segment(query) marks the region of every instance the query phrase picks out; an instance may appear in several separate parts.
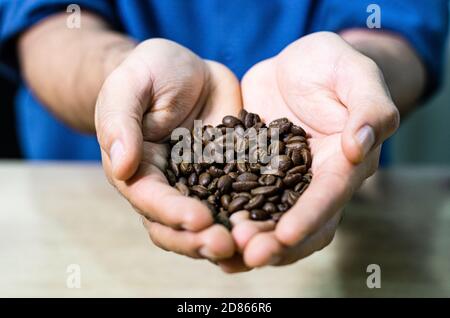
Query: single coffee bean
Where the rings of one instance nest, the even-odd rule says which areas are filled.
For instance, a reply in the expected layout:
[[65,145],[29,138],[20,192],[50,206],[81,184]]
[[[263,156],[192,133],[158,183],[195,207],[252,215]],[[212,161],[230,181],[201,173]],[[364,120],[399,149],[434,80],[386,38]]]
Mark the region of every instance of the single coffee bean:
[[282,203],[278,204],[277,203],[277,208],[279,212],[286,212],[289,208],[290,207],[286,204]]
[[226,211],[220,211],[215,217],[215,223],[221,224],[227,228],[229,230],[231,230],[231,223],[229,219],[228,214]]
[[289,174],[289,172],[283,179],[284,186],[291,187],[295,185],[302,180],[302,174],[298,173],[293,173]]
[[294,149],[304,149],[308,146],[305,143],[297,141],[295,141],[291,143],[288,143],[285,145],[287,150]]
[[200,174],[198,182],[201,185],[207,187],[211,181],[212,180],[212,176],[209,173],[205,172],[201,174]]
[[289,195],[292,190],[286,190],[282,193],[281,198],[281,203],[285,204],[289,203],[288,202]]
[[279,133],[282,134],[288,133],[290,129],[292,123],[286,118],[279,118],[281,119],[277,119],[271,122],[269,125],[270,128],[277,128],[279,129]]
[[251,210],[259,208],[264,204],[264,201],[265,199],[263,195],[258,195],[250,199],[250,200],[244,207],[244,209],[249,210]]
[[213,205],[215,205],[217,200],[217,197],[214,195],[210,195],[209,197],[208,195],[207,202]]
[[288,133],[283,137],[282,141],[283,139],[283,142],[287,143],[293,136],[293,134],[289,133]]
[[200,175],[202,172],[202,165],[199,163],[194,163],[193,166],[194,170],[197,175]]
[[303,181],[299,183],[295,186],[294,191],[295,191],[301,195],[308,187],[309,185],[310,184]]
[[290,128],[290,132],[294,135],[298,136],[302,136],[305,137],[306,135],[306,133],[302,127],[298,126],[293,124]]
[[308,183],[311,182],[312,176],[313,175],[309,172],[303,176],[303,181]]
[[261,186],[263,187],[258,187],[251,190],[251,194],[256,196],[257,195],[271,196],[275,194],[280,190],[278,187],[274,186]]
[[189,186],[193,186],[197,184],[198,182],[198,174],[197,176],[196,172],[192,172],[189,177],[188,180],[188,184]]
[[224,174],[223,170],[222,170],[219,168],[215,166],[211,166],[208,170],[208,171],[213,178],[217,178],[223,175]]
[[188,176],[194,171],[193,166],[191,163],[185,162],[181,162],[180,165],[180,171],[183,175]]
[[271,196],[267,198],[267,201],[271,203],[277,203],[279,202],[281,198],[280,195],[273,195],[275,196]]
[[300,165],[302,166],[297,166],[287,171],[286,175],[293,174],[302,174],[302,175],[306,173],[307,169],[305,165]]
[[288,198],[287,202],[291,207],[295,204],[298,199],[300,195],[299,193],[292,191],[288,194]]
[[292,165],[292,162],[290,158],[286,155],[279,155],[275,157],[275,163],[278,164],[278,169],[284,172],[288,170],[289,170]]
[[243,207],[249,200],[247,197],[242,196],[238,196],[229,203],[228,208],[228,212],[231,213],[235,212],[242,209]]
[[300,150],[306,167],[309,169],[311,166],[312,161],[311,154],[309,150],[305,148],[304,148]]
[[209,184],[207,188],[211,193],[217,190],[218,178],[214,178]]
[[235,192],[235,193],[231,195],[232,199],[233,200],[238,197],[244,197],[248,199],[249,200],[251,200],[253,197],[250,193],[246,192]]
[[250,128],[257,124],[260,120],[259,116],[253,113],[249,113],[245,116],[244,123],[244,124],[246,128]]
[[237,181],[232,184],[232,186],[233,190],[238,192],[249,191],[259,186],[259,183],[255,181]]
[[175,185],[175,186],[181,193],[181,194],[185,196],[189,196],[190,192],[188,187],[185,184],[178,182]]
[[166,170],[166,173],[167,179],[170,185],[173,186],[176,184],[177,180],[176,176],[175,175],[171,170]]
[[270,218],[270,213],[267,212],[261,209],[255,209],[250,211],[250,219],[255,220],[266,220]]
[[288,137],[287,144],[289,144],[298,142],[300,143],[304,143],[306,147],[306,139],[302,136],[295,136],[290,134],[289,139]]
[[236,167],[236,163],[232,162],[233,163],[228,163],[224,166],[223,170],[225,174],[229,174],[231,172],[235,171]]
[[276,181],[276,177],[273,175],[262,175],[258,180],[258,182],[260,185],[267,186],[273,185]]
[[199,197],[203,199],[206,199],[210,194],[210,193],[206,187],[199,185],[195,185],[191,187],[190,190],[193,194],[198,196]]
[[223,195],[222,195],[220,199],[221,204],[223,208],[228,209],[228,207],[231,201],[231,196],[227,194]]
[[238,125],[243,125],[242,121],[235,117],[230,115],[226,116],[225,116],[222,121],[223,125],[224,125],[229,128],[233,128]]
[[247,171],[248,169],[247,164],[244,162],[238,162],[237,164],[237,168],[240,173],[243,173]]
[[264,204],[262,208],[265,211],[269,213],[275,213],[277,210],[276,206],[274,206],[276,205],[270,202],[268,202]]
[[244,173],[243,173],[237,177],[236,181],[256,181],[258,180],[258,176],[252,173],[246,172]]
[[245,118],[248,113],[245,109],[242,109],[239,114],[238,116],[242,123],[243,122],[245,121]]
[[220,193],[224,194],[229,192],[232,186],[233,182],[232,178],[228,175],[224,175],[219,178],[217,183],[217,187]]

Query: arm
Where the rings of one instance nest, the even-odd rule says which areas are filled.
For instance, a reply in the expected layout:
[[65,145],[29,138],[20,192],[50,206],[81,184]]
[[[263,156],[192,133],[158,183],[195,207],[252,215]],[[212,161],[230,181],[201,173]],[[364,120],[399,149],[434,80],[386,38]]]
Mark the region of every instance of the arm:
[[22,72],[28,85],[42,102],[58,117],[68,124],[76,129],[88,132],[95,132],[94,117],[95,103],[102,84],[111,71],[120,64],[136,45],[132,40],[121,34],[112,31],[102,19],[94,15],[86,13],[83,17],[83,26],[79,29],[70,29],[66,27],[66,14],[58,14],[46,19],[23,34],[19,41],[19,54]]
[[384,32],[376,32],[360,29],[352,29],[341,32],[341,36],[357,50],[374,60],[382,71],[386,82],[388,86],[393,99],[401,115],[405,115],[412,111],[424,92],[426,81],[426,71],[421,61],[411,46],[402,38],[392,33]]

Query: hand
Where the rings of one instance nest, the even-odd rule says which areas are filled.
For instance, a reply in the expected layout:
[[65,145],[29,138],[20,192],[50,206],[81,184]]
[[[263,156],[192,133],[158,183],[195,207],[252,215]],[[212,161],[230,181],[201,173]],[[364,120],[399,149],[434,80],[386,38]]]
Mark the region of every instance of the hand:
[[195,199],[182,196],[176,189],[170,187],[163,173],[166,165],[167,149],[159,142],[167,138],[173,129],[180,126],[192,127],[194,119],[202,119],[205,123],[218,124],[222,117],[229,114],[238,114],[241,107],[240,89],[238,81],[228,69],[217,63],[203,60],[185,48],[170,41],[159,39],[152,39],[142,43],[133,50],[119,67],[112,72],[103,85],[97,101],[95,119],[97,135],[101,148],[103,165],[107,178],[143,217],[143,221],[154,243],[164,249],[197,258],[204,257],[214,260],[228,257],[234,254],[234,243],[230,233],[222,226],[212,225],[213,220],[208,209],[201,203]]
[[313,157],[313,178],[310,185],[291,210],[284,215],[276,226],[272,221],[260,222],[250,221],[244,211],[233,215],[234,227],[232,233],[239,249],[243,254],[243,259],[238,257],[218,263],[228,273],[266,265],[284,265],[297,261],[330,244],[342,216],[343,207],[363,181],[377,170],[381,143],[397,129],[399,122],[399,114],[391,99],[380,70],[373,61],[356,51],[336,34],[323,32],[306,36],[290,45],[277,56],[255,65],[245,76],[242,82],[243,103],[248,111],[259,113],[266,122],[281,117],[287,117],[293,122],[302,126],[311,135],[310,144]]

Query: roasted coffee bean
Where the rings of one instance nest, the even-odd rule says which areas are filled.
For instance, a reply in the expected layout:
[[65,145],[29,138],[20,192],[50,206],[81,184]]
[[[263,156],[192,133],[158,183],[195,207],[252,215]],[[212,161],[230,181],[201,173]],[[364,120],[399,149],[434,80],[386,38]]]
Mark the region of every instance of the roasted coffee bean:
[[210,166],[212,167],[209,167],[208,171],[213,178],[217,178],[223,175],[224,174],[223,170],[215,166]]
[[249,163],[249,170],[253,173],[259,173],[261,169],[261,167],[260,163]]
[[193,166],[195,173],[197,173],[197,175],[200,175],[202,172],[202,165],[198,163],[194,163]]
[[245,197],[249,200],[253,198],[253,196],[248,192],[235,192],[231,194],[233,200],[238,197],[241,196],[241,197]]
[[304,190],[305,192],[309,185],[310,184],[303,181],[301,182],[295,186],[294,191],[298,192],[300,195],[303,194]]
[[286,204],[288,203],[289,193],[290,195],[291,190],[286,190],[282,193],[281,198],[281,203]]
[[175,185],[175,186],[181,193],[181,194],[185,196],[189,196],[190,192],[188,187],[185,184],[178,182]]
[[238,162],[237,164],[237,168],[240,173],[243,173],[247,171],[248,170],[247,163],[243,162]]
[[232,184],[232,186],[233,190],[239,192],[248,191],[255,188],[259,186],[259,183],[255,181],[237,181]]
[[232,162],[234,163],[228,163],[224,166],[223,171],[225,174],[229,174],[231,172],[235,171],[236,167],[236,163]]
[[203,199],[207,198],[210,194],[210,193],[206,187],[199,185],[195,185],[191,187],[190,190],[193,194],[198,196],[199,197]]
[[286,172],[287,175],[292,174],[302,174],[302,175],[306,173],[307,171],[307,169],[305,165],[300,165],[302,166],[297,166],[291,169]]
[[258,187],[251,190],[251,194],[256,196],[257,195],[271,196],[275,194],[280,190],[278,187],[274,186],[261,186],[263,187]]
[[300,150],[303,158],[303,161],[305,165],[308,169],[311,167],[312,160],[310,151],[308,149],[304,148]]
[[207,188],[211,193],[217,190],[218,178],[214,178],[209,184]]
[[167,179],[170,185],[174,186],[176,184],[177,180],[177,179],[174,173],[170,170],[166,170],[166,173]]
[[278,169],[284,172],[288,170],[289,170],[292,165],[292,162],[290,158],[286,155],[279,155],[274,158],[275,162],[275,164],[278,164]]
[[275,213],[277,210],[276,206],[274,206],[276,205],[270,202],[268,202],[264,204],[262,208],[265,211],[269,213]]
[[215,205],[217,200],[217,197],[214,195],[210,195],[209,197],[208,195],[207,202],[213,205]]
[[228,175],[234,180],[236,180],[239,175],[237,172],[230,172]]
[[303,181],[308,183],[311,182],[312,176],[309,172],[303,176]]
[[299,182],[302,180],[302,174],[298,173],[293,173],[289,174],[289,172],[283,179],[283,184],[288,187],[290,187],[294,186]]
[[287,203],[292,207],[296,202],[300,196],[301,195],[294,191],[291,191],[290,193],[289,191]]
[[249,210],[260,208],[264,203],[264,196],[262,195],[258,195],[250,199],[250,200],[244,207],[244,209]]
[[231,196],[227,194],[223,195],[222,195],[220,199],[221,204],[223,208],[228,209],[228,207],[231,201]]
[[231,230],[231,223],[229,219],[228,214],[226,211],[220,211],[215,217],[215,223],[221,224],[227,228],[229,230]]
[[185,177],[181,177],[178,179],[178,183],[183,183],[181,184],[187,185],[187,179]]
[[308,146],[305,143],[297,141],[295,141],[291,143],[287,143],[285,146],[287,150],[291,150],[291,151],[295,149],[300,149],[300,150],[305,148]]
[[188,184],[189,186],[193,186],[197,184],[198,184],[198,174],[197,176],[196,172],[192,172],[194,173],[191,173],[188,179]]
[[244,123],[244,124],[246,128],[250,128],[254,126],[259,122],[260,122],[260,119],[258,115],[253,113],[249,113],[245,116]]
[[293,124],[290,128],[290,132],[294,135],[298,136],[302,136],[305,137],[306,135],[306,133],[302,127],[298,126]]
[[240,125],[242,126],[243,124],[241,120],[233,116],[229,115],[227,116],[225,116],[222,121],[223,125],[224,125],[228,128],[233,128],[238,125]]
[[270,213],[267,212],[261,209],[254,209],[250,211],[250,219],[253,220],[266,220],[270,218]]
[[185,162],[181,162],[179,167],[180,169],[180,171],[183,175],[188,176],[194,171],[193,166],[191,163]]
[[273,195],[275,196],[271,196],[267,198],[267,201],[273,203],[277,203],[279,202],[281,198],[280,195]]
[[232,178],[228,175],[224,175],[219,178],[217,183],[217,187],[220,193],[224,194],[229,192],[232,186],[233,182]]
[[245,109],[242,109],[239,114],[238,116],[242,123],[243,122],[245,121],[245,118],[248,113]]
[[277,203],[277,208],[279,212],[286,212],[289,208],[290,207],[286,204],[282,203],[278,204]]
[[243,173],[237,177],[236,181],[256,181],[258,180],[258,176],[255,174],[247,172],[246,172],[244,173]]
[[205,172],[201,174],[200,174],[199,178],[198,183],[199,184],[206,187],[209,185],[212,179],[212,177],[209,173]]
[[262,175],[258,180],[258,182],[260,185],[267,186],[273,185],[276,181],[276,177],[273,175]]
[[288,132],[289,132],[292,123],[286,118],[279,118],[281,119],[277,119],[271,122],[269,125],[270,128],[278,128],[280,134],[284,134]]
[[231,213],[235,212],[242,209],[244,206],[250,200],[246,197],[242,196],[238,196],[229,203],[228,208],[228,212]]

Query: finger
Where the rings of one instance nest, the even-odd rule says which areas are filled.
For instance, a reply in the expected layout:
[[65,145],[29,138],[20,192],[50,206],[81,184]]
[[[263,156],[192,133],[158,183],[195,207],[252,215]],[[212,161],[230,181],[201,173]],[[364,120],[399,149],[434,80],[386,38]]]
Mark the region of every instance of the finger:
[[273,220],[261,221],[246,220],[246,221],[241,222],[234,226],[232,230],[232,235],[234,239],[237,246],[238,251],[243,252],[247,244],[253,236],[259,233],[264,232],[271,231],[275,229],[275,223]]
[[[121,194],[128,200],[133,207],[146,217],[168,226],[178,229],[179,228],[192,231],[198,231],[205,228],[213,223],[213,219],[209,210],[204,204],[197,200],[183,196],[178,190],[170,186],[161,170],[166,164],[166,155],[165,148],[161,145],[145,142],[143,151],[144,155],[139,168],[135,175],[127,181],[111,180]],[[107,157],[103,163],[107,168],[110,163]]]
[[399,125],[400,118],[398,110],[391,98],[382,74],[376,63],[362,55],[355,59],[349,60],[342,59],[341,64],[346,64],[339,67],[336,83],[336,88],[337,94],[342,103],[349,109],[349,117],[344,129],[342,137],[342,146],[347,159],[354,163],[359,163],[366,157],[370,150],[379,145],[396,131]]
[[[315,174],[308,188],[289,211],[283,215],[278,224],[275,231],[277,238],[284,244],[288,246],[293,246],[310,235],[317,231],[350,199],[352,194],[360,184],[360,180],[364,178],[361,171],[354,172],[350,167],[343,167],[343,165],[349,165],[349,163],[333,161],[338,159],[332,158],[323,164],[319,172]],[[332,189],[331,193],[325,189]]]
[[188,256],[194,258],[206,258],[214,261],[231,257],[234,253],[234,243],[229,233],[226,228],[220,225],[214,225],[201,232],[197,233],[186,231],[178,231],[155,222],[144,220],[145,227],[147,228],[151,240],[159,247],[165,250]]
[[320,229],[312,235],[306,238],[295,246],[291,247],[287,247],[278,241],[274,233],[275,232],[270,232],[259,234],[252,238],[245,249],[244,255],[245,265],[253,267],[259,267],[269,265],[277,266],[289,264],[306,257],[330,244],[334,237],[335,232],[340,219],[341,219],[341,212],[338,212]]
[[242,255],[236,254],[234,256],[228,259],[226,259],[218,261],[218,264],[223,271],[227,273],[233,273],[246,272],[252,270],[252,268],[248,267],[244,262],[242,258]]
[[142,74],[143,70],[126,60],[121,66],[111,73],[104,84],[97,100],[95,115],[95,121],[97,136],[101,148],[107,155],[111,162],[111,173],[116,179],[125,180],[132,176],[137,169],[142,155],[142,137],[141,120],[147,104],[151,88],[149,82],[144,80],[148,75]]

